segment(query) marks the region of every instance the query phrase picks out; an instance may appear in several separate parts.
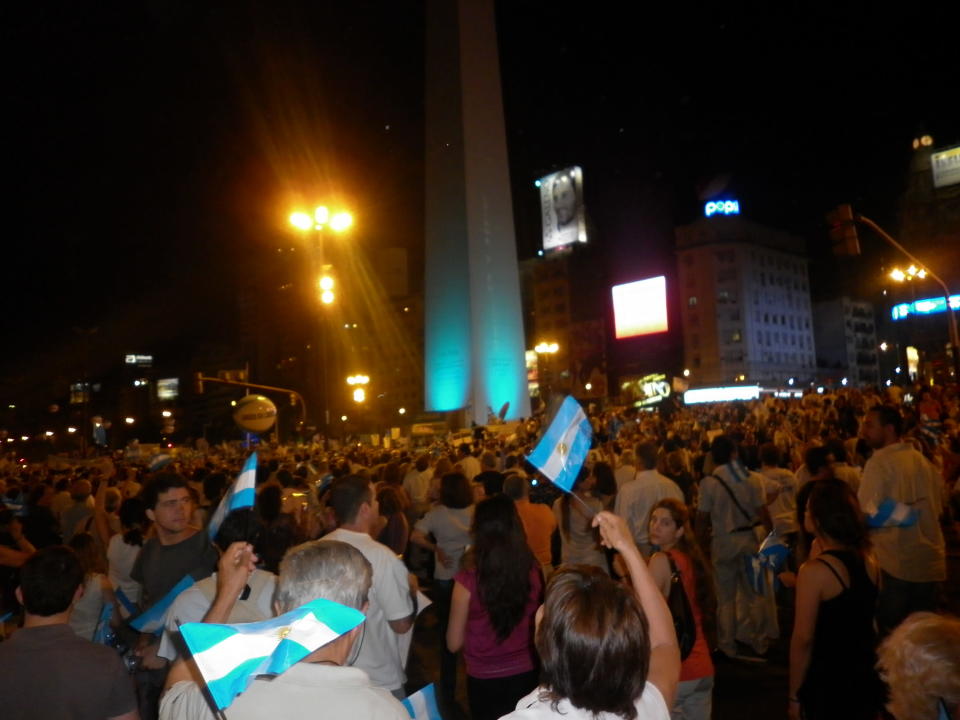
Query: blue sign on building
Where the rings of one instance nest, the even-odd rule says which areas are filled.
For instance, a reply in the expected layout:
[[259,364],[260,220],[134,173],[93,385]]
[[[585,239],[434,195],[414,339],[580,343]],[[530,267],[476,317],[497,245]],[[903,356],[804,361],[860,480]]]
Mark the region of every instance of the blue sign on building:
[[740,214],[739,202],[736,200],[716,200],[705,203],[704,212],[706,217],[710,217],[714,215],[736,215]]

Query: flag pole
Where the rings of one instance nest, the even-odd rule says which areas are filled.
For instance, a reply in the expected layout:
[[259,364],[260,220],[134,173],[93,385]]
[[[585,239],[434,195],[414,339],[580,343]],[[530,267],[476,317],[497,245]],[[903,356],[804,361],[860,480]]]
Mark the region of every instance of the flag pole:
[[[216,702],[209,702],[213,697],[203,673],[197,668],[197,673],[203,682],[206,691],[205,698],[208,702],[208,707],[214,710],[218,720],[227,720],[226,716],[223,710],[217,706]],[[183,645],[190,654],[190,659],[192,662],[193,652],[184,640]],[[178,617],[174,617],[174,621],[179,631],[182,623]],[[181,661],[188,662],[185,656]]]

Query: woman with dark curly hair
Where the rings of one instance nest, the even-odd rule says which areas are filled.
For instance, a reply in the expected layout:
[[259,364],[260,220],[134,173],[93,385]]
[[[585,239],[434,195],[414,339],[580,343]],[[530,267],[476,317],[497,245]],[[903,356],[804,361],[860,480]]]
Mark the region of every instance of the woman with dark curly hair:
[[456,573],[446,638],[449,651],[455,653],[463,648],[466,664],[469,706],[473,720],[495,720],[513,709],[517,701],[537,685],[536,655],[533,644],[533,619],[542,597],[543,582],[539,567],[528,546],[520,519],[513,501],[505,495],[498,495],[477,504],[471,531],[474,546],[464,558],[464,569]]

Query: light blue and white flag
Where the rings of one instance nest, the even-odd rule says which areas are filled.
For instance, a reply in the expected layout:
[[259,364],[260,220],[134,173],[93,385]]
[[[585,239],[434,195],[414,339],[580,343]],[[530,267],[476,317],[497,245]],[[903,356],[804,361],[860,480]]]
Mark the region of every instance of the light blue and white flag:
[[225,494],[209,522],[208,527],[208,536],[211,540],[215,539],[220,526],[228,514],[234,510],[253,507],[256,499],[255,487],[256,483],[257,453],[253,452],[247,459],[240,474]]
[[122,608],[126,611],[127,615],[132,616],[136,615],[137,611],[136,605],[131,601],[121,588],[117,587],[114,591],[116,597]]
[[195,584],[194,578],[188,574],[181,579],[166,595],[144,612],[129,622],[130,626],[142,633],[147,633],[157,635],[161,633],[165,625],[165,617],[168,610],[180,593]]
[[245,691],[255,677],[262,674],[279,675],[314,651],[350,631],[364,621],[364,615],[358,610],[321,598],[275,618],[253,623],[228,624],[187,623],[179,627],[181,634],[209,689],[211,696],[220,710],[229,706],[238,695]]
[[781,537],[775,531],[771,531],[761,544],[757,554],[745,557],[747,575],[750,585],[757,594],[766,594],[777,587],[776,577],[783,567],[789,554],[789,549],[784,543]]
[[581,407],[572,396],[567,396],[539,442],[527,460],[564,491],[571,492],[574,483],[587,457],[592,442],[592,428]]
[[429,684],[417,692],[409,696],[401,701],[410,716],[414,720],[443,720],[437,704],[434,684]]
[[167,453],[156,453],[149,459],[147,467],[149,472],[155,472],[172,463],[174,459],[173,456]]
[[887,498],[877,506],[868,505],[864,507],[868,527],[872,528],[901,527],[909,527],[915,525],[920,517],[917,510],[909,505]]
[[92,638],[92,642],[105,645],[112,645],[114,637],[110,624],[113,613],[114,605],[110,602],[105,602],[102,608],[98,622]]

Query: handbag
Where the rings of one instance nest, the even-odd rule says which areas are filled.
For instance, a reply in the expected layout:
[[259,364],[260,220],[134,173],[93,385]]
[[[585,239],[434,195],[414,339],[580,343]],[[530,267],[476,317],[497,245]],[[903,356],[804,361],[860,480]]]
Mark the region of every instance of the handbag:
[[696,639],[696,625],[691,605],[682,581],[681,575],[669,551],[665,553],[671,569],[670,586],[667,602],[673,621],[681,656],[681,660],[685,660],[691,653]]

